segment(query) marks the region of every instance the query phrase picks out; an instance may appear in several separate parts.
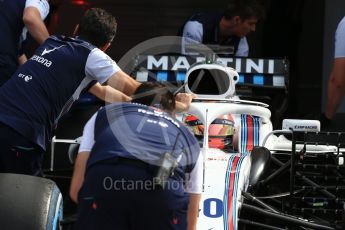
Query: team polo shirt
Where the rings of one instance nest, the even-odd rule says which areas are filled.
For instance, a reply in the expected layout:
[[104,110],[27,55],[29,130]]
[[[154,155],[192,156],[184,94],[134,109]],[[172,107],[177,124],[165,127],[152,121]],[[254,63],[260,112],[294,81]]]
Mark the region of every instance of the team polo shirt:
[[45,0],[2,0],[0,3],[0,36],[1,40],[0,45],[0,65],[17,66],[17,60],[19,52],[19,43],[25,38],[22,36],[26,35],[26,29],[23,30],[24,27],[23,16],[24,9],[28,7],[36,7],[40,14],[43,21],[49,13],[49,3]]
[[182,37],[183,35],[182,44],[183,48],[190,44],[195,44],[199,43],[206,44],[216,44],[228,46],[234,46],[234,52],[235,56],[240,56],[244,57],[248,56],[249,50],[248,44],[246,38],[242,38],[235,36],[231,36],[227,38],[224,42],[220,43],[219,38],[219,23],[222,17],[222,13],[199,13],[194,15],[188,20],[184,26],[183,32]]
[[104,160],[119,157],[134,159],[138,159],[152,165],[157,165],[157,163],[164,153],[174,151],[176,158],[182,153],[182,157],[172,179],[181,182],[187,179],[186,184],[186,191],[192,193],[201,193],[202,187],[202,165],[203,161],[198,142],[186,127],[175,119],[158,109],[142,105],[127,103],[118,103],[109,105],[99,111],[89,120],[85,126],[82,140],[79,152],[91,152],[87,165],[88,168],[93,165]]
[[74,101],[78,99],[81,94],[87,90],[97,82],[103,83],[112,75],[120,70],[116,63],[108,56],[103,52],[89,43],[82,40],[61,36],[51,36],[39,47],[31,58],[15,72],[11,79],[4,84],[0,89],[0,122],[1,122],[11,127],[28,139],[45,149],[47,146],[51,137],[52,130],[55,128],[60,117],[69,110]]
[[341,58],[345,57],[345,17],[343,17],[343,19],[339,22],[335,35],[335,58]]
[[[27,0],[26,3],[25,8],[29,7],[33,7],[37,8],[40,14],[42,21],[44,21],[47,16],[48,16],[50,8],[49,3],[45,0],[38,0],[40,1],[34,0]],[[20,38],[20,43],[24,41],[27,37],[28,28],[24,27]]]

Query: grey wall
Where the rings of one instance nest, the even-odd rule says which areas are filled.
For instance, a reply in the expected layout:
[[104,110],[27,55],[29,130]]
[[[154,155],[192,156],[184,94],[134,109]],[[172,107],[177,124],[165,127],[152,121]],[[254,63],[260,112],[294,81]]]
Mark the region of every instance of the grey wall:
[[[333,61],[334,53],[334,37],[337,25],[341,18],[345,16],[345,0],[325,0],[325,12],[324,31],[323,60],[323,77],[322,103],[322,109],[324,112],[327,94],[327,85],[329,74],[331,70]],[[345,113],[345,99],[343,102],[338,112]]]

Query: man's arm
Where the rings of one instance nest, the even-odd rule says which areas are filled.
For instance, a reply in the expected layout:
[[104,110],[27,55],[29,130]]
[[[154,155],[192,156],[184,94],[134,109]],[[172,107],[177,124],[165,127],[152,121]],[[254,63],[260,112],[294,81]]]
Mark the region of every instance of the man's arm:
[[248,57],[249,53],[249,48],[248,43],[246,37],[244,37],[240,40],[239,44],[238,49],[235,55],[235,56],[240,57]]
[[333,65],[331,73],[329,77],[328,83],[327,96],[327,101],[325,115],[326,119],[332,119],[337,111],[338,108],[342,100],[343,94],[344,96],[345,82],[345,41],[344,43],[345,35],[345,16],[339,23],[336,30],[335,35],[335,48]]
[[74,170],[71,182],[70,190],[69,193],[71,198],[74,202],[78,203],[78,194],[81,187],[84,181],[84,177],[86,168],[86,164],[90,154],[90,152],[82,152],[78,153],[75,163]]
[[188,21],[185,25],[183,29],[183,33],[182,35],[185,40],[187,43],[188,44],[202,43],[203,33],[203,29],[202,24],[196,21]]
[[326,108],[325,115],[328,119],[332,119],[337,111],[338,108],[341,102],[345,92],[345,58],[336,58],[334,61],[332,70],[328,83],[327,103]]
[[190,193],[189,196],[189,202],[187,214],[187,224],[188,222],[187,229],[190,230],[196,230],[197,221],[199,212],[199,205],[201,198],[201,194],[194,194]]
[[23,21],[25,25],[29,32],[36,41],[40,44],[41,44],[49,37],[49,33],[41,17],[39,10],[35,7],[30,6],[26,8],[25,9],[23,15]]
[[202,43],[203,39],[203,28],[201,24],[199,22],[195,21],[188,21],[185,25],[183,29],[182,40],[182,54],[187,54],[185,53],[192,54],[198,54],[194,52],[189,52],[187,48],[188,45],[193,45],[197,44]]
[[[203,181],[203,158],[202,151],[201,153],[198,145],[197,145],[195,150],[200,153],[199,154],[199,155],[195,165],[189,176],[189,178],[186,182],[186,190],[189,194],[189,201],[187,213],[187,229],[190,230],[196,230],[196,228],[199,212],[199,205],[201,198],[202,189]],[[197,143],[195,139],[194,145]]]
[[132,99],[131,98],[118,90],[115,89],[107,85],[104,86],[99,83],[97,83],[89,89],[90,94],[91,93],[100,99],[106,102],[110,103],[119,102],[129,101]]
[[94,127],[97,114],[96,112],[85,125],[83,132],[83,134],[79,148],[79,152],[76,159],[74,167],[74,170],[71,182],[70,191],[70,196],[73,201],[77,203],[78,201],[78,194],[81,187],[84,181],[84,179],[86,168],[87,162],[89,158],[90,154],[90,152],[95,142],[94,133]]
[[131,77],[121,70],[120,70],[115,73],[108,79],[107,84],[115,89],[120,91],[129,96],[132,95],[137,88],[140,84],[140,83]]

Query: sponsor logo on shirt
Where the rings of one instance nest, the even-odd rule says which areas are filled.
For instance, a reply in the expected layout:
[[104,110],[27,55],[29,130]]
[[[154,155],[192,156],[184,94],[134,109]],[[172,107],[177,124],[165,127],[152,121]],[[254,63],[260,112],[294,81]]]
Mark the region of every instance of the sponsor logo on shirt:
[[52,64],[52,62],[50,60],[46,59],[43,57],[35,55],[33,55],[30,59],[39,63],[49,68]]
[[59,49],[64,46],[66,45],[61,45],[61,46],[53,48],[53,49],[48,50],[45,48],[42,53],[41,56],[45,56],[43,55],[48,54],[54,51]]
[[42,51],[41,56],[36,55],[33,55],[31,58],[31,60],[35,61],[49,68],[52,64],[53,63],[49,60],[43,57],[42,56],[43,56],[59,49],[64,46],[67,46],[65,45],[61,45],[61,46],[50,49],[44,48],[43,53]]
[[19,72],[18,77],[19,77],[23,79],[24,79],[25,82],[29,82],[32,78],[32,76],[31,75],[27,75],[20,73]]
[[167,116],[163,113],[156,113],[158,112],[154,111],[153,112],[148,110],[142,109],[138,109],[138,112],[141,113],[154,116],[158,117],[163,118],[170,121],[172,123],[179,128],[180,126],[178,122],[177,122],[172,118],[168,116]]
[[185,37],[186,37],[194,41],[196,41],[198,38],[196,35],[189,32],[188,31],[185,35]]
[[169,125],[164,122],[160,121],[159,121],[148,119],[147,122],[150,123],[156,124],[162,126],[160,127],[167,128],[168,126]]

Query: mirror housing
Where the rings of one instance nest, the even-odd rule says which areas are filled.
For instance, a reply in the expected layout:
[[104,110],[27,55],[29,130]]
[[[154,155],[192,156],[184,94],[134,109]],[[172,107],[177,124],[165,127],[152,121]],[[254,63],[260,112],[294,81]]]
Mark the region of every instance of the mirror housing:
[[187,82],[185,89],[185,93],[191,93],[195,94],[199,98],[218,98],[220,99],[229,98],[235,95],[235,85],[239,80],[239,76],[236,70],[230,67],[227,67],[221,64],[216,64],[198,63],[190,68],[187,72],[185,81]]

